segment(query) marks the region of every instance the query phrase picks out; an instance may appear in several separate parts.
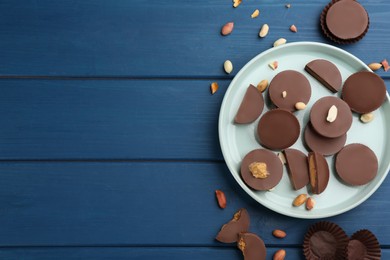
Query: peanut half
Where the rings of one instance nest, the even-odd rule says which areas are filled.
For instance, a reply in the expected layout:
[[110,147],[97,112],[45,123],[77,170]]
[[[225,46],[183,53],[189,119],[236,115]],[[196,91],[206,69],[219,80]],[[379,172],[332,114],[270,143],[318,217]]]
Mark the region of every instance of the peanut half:
[[367,66],[373,71],[375,71],[380,69],[381,67],[382,69],[382,64],[380,63],[371,63]]
[[371,111],[370,113],[366,113],[361,115],[360,118],[360,119],[363,123],[367,123],[371,122],[374,118],[374,115]]
[[278,229],[274,229],[272,233],[274,237],[279,238],[285,238],[287,235],[285,231]]
[[281,39],[276,40],[273,45],[273,47],[276,47],[284,44],[288,41],[284,38],[279,38]]
[[233,70],[233,65],[231,61],[230,60],[226,60],[224,63],[224,69],[227,74],[230,74]]
[[310,211],[311,210],[313,209],[316,203],[316,202],[313,198],[309,197],[306,202],[306,209]]
[[259,16],[260,12],[257,8],[251,15],[251,18],[255,18]]
[[223,209],[226,208],[227,200],[226,202],[226,197],[223,191],[219,190],[215,190],[215,193],[219,207]]
[[214,83],[211,83],[210,87],[211,93],[212,95],[216,93],[219,87],[219,86],[217,82],[212,82]]
[[258,85],[257,84],[257,89],[261,92],[263,92],[267,89],[268,85],[268,80],[264,79],[265,80],[260,81]]
[[277,61],[273,61],[273,62],[268,64],[268,65],[271,69],[276,70],[278,67],[278,62]]
[[286,256],[286,251],[283,249],[279,249],[281,250],[276,251],[273,257],[273,260],[284,260]]
[[302,110],[306,108],[306,104],[302,102],[298,102],[295,104],[295,108],[298,110]]
[[305,203],[307,199],[307,195],[305,194],[301,194],[299,195],[295,198],[293,202],[293,206],[298,207]]
[[269,28],[268,24],[263,24],[259,33],[259,37],[263,38],[264,37],[268,34],[269,30]]
[[290,31],[295,32],[296,34],[297,30],[297,27],[295,25],[291,25],[290,27]]
[[338,111],[337,107],[334,105],[332,105],[328,111],[328,112],[326,120],[331,123],[335,121],[337,117]]
[[239,6],[242,2],[242,0],[233,0],[233,7],[235,8]]
[[234,27],[234,23],[233,22],[229,22],[227,23],[223,26],[221,30],[221,34],[224,36],[231,34],[231,31],[232,33]]

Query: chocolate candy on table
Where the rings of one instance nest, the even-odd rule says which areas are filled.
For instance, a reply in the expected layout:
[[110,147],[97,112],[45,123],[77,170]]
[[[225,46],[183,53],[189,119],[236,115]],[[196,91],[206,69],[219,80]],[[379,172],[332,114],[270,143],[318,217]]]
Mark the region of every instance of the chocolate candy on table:
[[369,17],[367,12],[361,4],[356,1],[346,0],[334,0],[325,7],[321,15],[321,26],[324,33],[327,37],[336,42],[342,44],[353,43],[363,38],[367,32],[369,27]]
[[[312,125],[314,130],[319,134],[325,137],[332,138],[339,137],[345,134],[350,128],[352,124],[352,113],[348,104],[339,98],[332,96],[328,96],[322,98],[315,102],[311,109],[310,114],[310,121]],[[335,106],[337,109],[337,114],[336,119],[332,122],[327,121],[329,111],[332,106]]]
[[228,223],[224,224],[219,232],[216,237],[216,238],[219,242],[228,243],[232,243],[237,242],[239,233],[243,232],[247,232],[249,230],[250,220],[249,215],[246,209],[242,208],[236,212],[233,217]]
[[375,110],[381,106],[384,101],[386,97],[386,86],[382,78],[376,74],[372,72],[366,71],[362,71],[353,74],[347,78],[343,86],[342,94],[342,98],[350,107],[352,111],[363,114],[371,112]]
[[254,86],[250,85],[247,89],[243,99],[238,110],[234,120],[235,123],[240,124],[247,124],[252,122],[256,120],[260,115],[263,110],[264,106],[264,100],[263,96],[259,90]]
[[375,154],[371,149],[364,145],[355,143],[345,146],[337,155],[335,161],[335,168],[337,173],[342,180],[346,183],[352,185],[362,185],[366,184],[375,178],[377,174],[378,168],[378,162],[377,158]]
[[260,143],[264,146],[272,150],[280,150],[285,149],[289,147],[295,143],[299,137],[300,131],[300,127],[298,119],[290,112],[286,110],[282,109],[274,109],[267,112],[260,118],[257,130],[258,135]]
[[[269,190],[275,187],[280,181],[282,177],[283,173],[283,168],[282,164],[277,156],[272,152],[268,150],[264,149],[257,149],[250,152],[243,158],[241,166],[241,176],[244,182],[250,187],[256,190]],[[254,169],[250,168],[257,165],[253,163],[257,163],[260,167],[261,165],[260,170],[265,170],[264,175],[263,176],[259,176],[254,173]]]
[[[301,73],[297,71],[291,70],[286,70],[279,73],[274,77],[270,83],[268,90],[269,96],[272,102],[276,107],[288,110],[292,112],[296,111],[295,104],[298,102],[302,102],[306,104],[309,102],[311,95],[311,87],[309,82],[307,78]],[[284,91],[285,95],[282,95]]]
[[265,260],[266,258],[266,248],[263,240],[255,234],[253,233],[242,233],[240,234],[239,235],[239,239],[237,243],[238,248],[242,251],[245,260]]
[[310,184],[311,188],[311,192],[315,194],[319,194],[323,192],[326,188],[328,184],[329,180],[329,168],[326,159],[320,154],[316,152],[309,152],[308,158],[309,172]]
[[334,64],[329,61],[321,59],[316,59],[306,64],[305,69],[308,73],[316,79],[323,85],[328,88],[328,89],[334,93],[338,92],[340,90],[342,83],[342,79],[341,74],[338,68]]
[[299,190],[305,186],[309,183],[309,173],[307,161],[307,156],[302,152],[296,149],[289,148],[284,150],[283,153],[285,157],[287,169],[289,174],[292,185],[295,190]]
[[319,153],[325,156],[328,156],[333,155],[340,151],[344,146],[346,142],[347,136],[347,134],[344,134],[339,137],[333,138],[328,138],[321,135],[316,132],[313,128],[310,122],[309,121],[306,127],[305,126],[304,135],[304,139],[306,144],[311,151],[314,151]]

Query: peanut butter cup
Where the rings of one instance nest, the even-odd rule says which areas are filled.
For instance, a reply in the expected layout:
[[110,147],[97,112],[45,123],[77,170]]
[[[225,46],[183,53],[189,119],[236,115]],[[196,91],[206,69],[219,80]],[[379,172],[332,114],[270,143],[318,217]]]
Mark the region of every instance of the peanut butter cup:
[[328,88],[328,89],[334,93],[338,92],[340,90],[342,83],[342,79],[341,74],[338,68],[334,64],[329,61],[321,59],[316,59],[306,64],[305,69],[308,73],[316,79],[323,85]]
[[264,106],[264,101],[263,96],[254,85],[250,85],[247,89],[243,99],[238,110],[234,120],[236,124],[247,124],[252,122],[256,120],[260,115],[263,110]]
[[283,151],[284,157],[285,155],[287,169],[289,174],[292,185],[295,190],[299,190],[305,186],[309,183],[309,173],[307,161],[307,156],[302,152],[296,149],[292,149],[290,148]]
[[328,156],[333,155],[340,151],[344,146],[346,142],[347,136],[347,134],[344,134],[339,137],[333,138],[331,138],[325,137],[317,133],[313,128],[309,122],[306,127],[304,131],[304,139],[306,144],[312,152],[313,151],[314,151],[324,155],[324,156]]

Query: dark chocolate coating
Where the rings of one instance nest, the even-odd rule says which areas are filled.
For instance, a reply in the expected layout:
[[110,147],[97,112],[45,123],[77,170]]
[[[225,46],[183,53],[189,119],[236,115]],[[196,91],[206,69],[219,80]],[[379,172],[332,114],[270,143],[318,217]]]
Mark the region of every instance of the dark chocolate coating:
[[304,137],[306,145],[308,146],[311,151],[314,151],[319,153],[325,156],[328,156],[333,155],[340,151],[344,146],[346,142],[347,137],[347,133],[339,137],[333,138],[329,138],[322,136],[315,131],[309,122],[306,127],[304,133]]
[[[266,258],[266,248],[263,240],[255,234],[253,233],[242,233],[240,234],[239,235],[239,240],[237,245],[238,247],[242,252],[245,260],[265,260]],[[240,242],[246,245],[243,247],[240,243]]]
[[[249,230],[250,220],[249,215],[246,209],[242,208],[240,210],[236,212],[233,218],[228,223],[224,224],[219,232],[216,237],[216,238],[219,242],[228,243],[232,243],[237,242],[239,233],[243,232],[247,232]],[[237,218],[239,219],[234,219]]]
[[342,83],[342,79],[341,74],[338,68],[334,64],[329,61],[321,59],[317,59],[310,62],[305,66],[305,70],[312,76],[331,91],[334,93],[338,92],[340,90]]
[[[241,176],[246,184],[250,187],[256,190],[268,190],[274,188],[280,181],[282,177],[283,171],[283,167],[281,162],[279,158],[272,152],[268,150],[264,149],[257,149],[248,153],[244,158],[241,165]],[[267,166],[267,170],[270,175],[263,179],[259,178],[255,178],[252,174],[249,169],[249,165],[254,162],[264,162]]]
[[319,231],[315,233],[310,237],[310,247],[314,255],[318,257],[318,259],[334,259],[337,251],[337,241],[335,237],[330,233],[326,231]]
[[[319,134],[325,137],[332,138],[339,137],[345,134],[350,128],[352,124],[352,113],[347,103],[339,98],[331,96],[327,96],[322,98],[315,102],[311,109],[310,114],[310,120],[314,130]],[[334,104],[337,108],[337,116],[334,122],[327,122],[328,111]]]
[[235,123],[240,124],[245,124],[250,123],[256,120],[260,115],[263,110],[264,106],[264,99],[262,94],[255,86],[251,85],[247,88],[247,89],[243,99],[238,110],[234,120]]
[[348,184],[353,185],[362,185],[366,184],[375,178],[377,174],[378,168],[378,162],[377,158],[375,154],[371,149],[364,145],[355,143],[356,144],[350,144],[346,146],[338,153],[336,157],[335,164],[336,171],[342,180]]
[[264,146],[270,149],[275,150],[281,150],[289,147],[294,144],[299,137],[300,131],[300,127],[298,119],[290,112],[286,110],[282,109],[275,109],[267,112],[260,118],[257,130],[258,135],[260,143]]
[[284,156],[285,154],[287,168],[293,188],[297,190],[301,189],[309,183],[309,173],[307,161],[307,156],[302,152],[298,150],[289,148],[283,151]]
[[[295,104],[298,102],[302,102],[306,104],[309,102],[311,95],[311,87],[309,82],[305,76],[301,73],[293,70],[287,70],[279,73],[274,77],[270,83],[268,92],[270,98],[272,102],[276,107],[285,109],[291,111],[291,112],[296,111]],[[287,95],[284,99],[281,92],[286,91]]]
[[355,39],[360,37],[364,34],[368,27],[369,22],[368,15],[366,11],[362,5],[355,1],[347,0],[342,0],[332,4],[327,12],[326,17],[326,25],[330,33],[336,37],[343,40]]
[[345,81],[342,92],[342,98],[350,107],[352,111],[359,113],[366,113],[371,112],[375,110],[381,106],[384,101],[386,97],[386,86],[382,78],[372,72],[366,71],[362,71],[353,74]]
[[[309,152],[308,159],[309,169],[310,175],[309,173],[310,179],[311,189],[312,193],[317,194],[321,194],[326,188],[328,184],[329,180],[329,168],[326,159],[320,154],[316,152]],[[315,172],[310,172],[310,167],[311,163],[314,166]]]
[[367,252],[367,250],[364,244],[358,240],[353,240],[355,239],[351,240],[350,240],[347,247],[348,256],[348,260],[364,260]]

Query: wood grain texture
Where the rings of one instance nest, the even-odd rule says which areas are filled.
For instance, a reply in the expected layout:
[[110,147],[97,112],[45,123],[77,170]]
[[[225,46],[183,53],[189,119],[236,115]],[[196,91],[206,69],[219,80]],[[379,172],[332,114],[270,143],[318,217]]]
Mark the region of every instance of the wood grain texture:
[[[283,245],[296,246],[301,244],[305,233],[309,226],[320,220],[305,220],[288,217],[275,213],[263,207],[247,195],[234,180],[224,163],[154,163],[148,162],[140,163],[84,163],[52,163],[46,162],[8,163],[2,162],[0,166],[0,221],[2,229],[0,233],[0,246],[134,246],[168,246],[172,247],[191,246],[203,246],[224,247],[229,246],[218,242],[214,238],[223,224],[229,221],[237,210],[243,207],[247,209],[251,218],[250,230],[262,237],[267,245]],[[344,214],[326,219],[342,226],[349,235],[360,229],[367,228],[374,232],[383,246],[390,246],[390,201],[390,182],[388,178],[372,197],[358,207]],[[227,207],[223,210],[218,207],[214,193],[217,188],[223,190],[227,198]],[[284,229],[288,236],[282,240],[272,237],[272,229]]]
[[[0,160],[27,160],[36,159],[43,160],[121,159],[131,159],[210,160],[222,160],[218,137],[218,119],[221,102],[230,80],[218,80],[220,87],[216,94],[210,95],[210,81],[206,80],[62,80],[16,80],[4,79],[0,81],[2,92],[0,96]],[[387,86],[390,87],[390,80],[386,80]]]
[[[229,77],[222,71],[222,64],[227,59],[231,59],[235,67],[233,75],[248,61],[261,52],[270,48],[275,40],[281,37],[287,38],[288,42],[307,41],[323,42],[333,44],[322,35],[319,28],[319,15],[329,0],[305,1],[293,1],[290,10],[284,7],[285,1],[245,2],[237,8],[232,7],[231,1],[214,0],[195,5],[193,1],[128,1],[124,0],[108,1],[81,1],[73,0],[57,2],[48,0],[36,1],[17,1],[7,0],[0,3],[0,58],[4,66],[0,66],[0,75],[99,76],[164,77]],[[389,59],[390,52],[388,28],[390,28],[390,2],[385,0],[361,0],[370,15],[370,29],[365,38],[358,43],[341,47],[368,63]],[[235,21],[235,28],[232,34],[226,37],[220,35],[221,26],[228,21]],[[262,23],[268,23],[271,29],[269,35],[262,40],[257,36]],[[260,9],[260,17],[251,20],[250,15],[256,7]],[[298,33],[294,34],[287,29],[294,23],[298,28]]]

